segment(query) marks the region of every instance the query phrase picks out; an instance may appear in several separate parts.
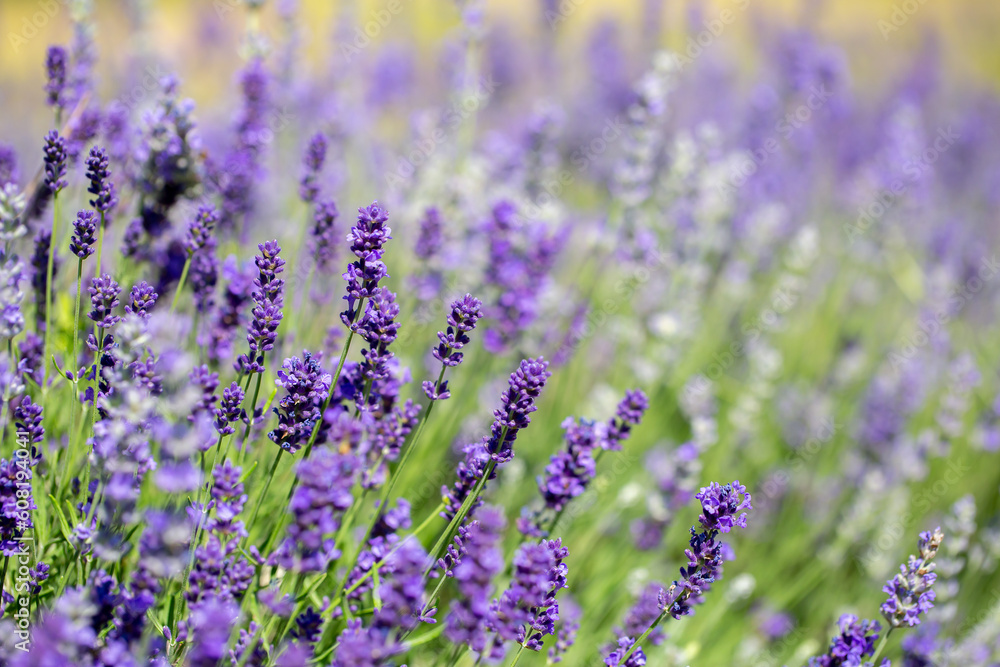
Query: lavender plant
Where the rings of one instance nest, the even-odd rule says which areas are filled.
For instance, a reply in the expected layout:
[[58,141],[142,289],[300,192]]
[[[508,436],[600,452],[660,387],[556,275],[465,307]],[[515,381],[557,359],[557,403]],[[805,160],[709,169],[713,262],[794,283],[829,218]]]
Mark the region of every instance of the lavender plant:
[[[957,665],[996,665],[998,377],[996,224],[1000,113],[994,94],[972,89],[930,45],[876,86],[850,74],[854,62],[901,63],[905,46],[882,58],[737,3],[717,20],[696,2],[688,12],[689,49],[655,52],[660,2],[645,3],[642,34],[610,17],[590,29],[572,7],[539,2],[533,28],[472,1],[435,9],[433,34],[422,35],[425,9],[405,4],[368,16],[342,2],[330,12],[289,0],[214,3],[207,13],[182,2],[161,16],[139,1],[110,21],[91,0],[72,0],[42,24],[26,15],[38,39],[9,34],[18,57],[0,61],[0,437],[0,666],[462,667],[550,665]],[[725,24],[743,21],[754,69],[731,56]],[[916,552],[887,580],[916,524],[946,527],[920,533]],[[15,2],[1,12],[17,26],[25,9]],[[67,46],[45,44],[66,27]],[[391,42],[408,31],[419,48]],[[359,207],[348,229],[339,211]],[[700,511],[685,533],[691,501]]]

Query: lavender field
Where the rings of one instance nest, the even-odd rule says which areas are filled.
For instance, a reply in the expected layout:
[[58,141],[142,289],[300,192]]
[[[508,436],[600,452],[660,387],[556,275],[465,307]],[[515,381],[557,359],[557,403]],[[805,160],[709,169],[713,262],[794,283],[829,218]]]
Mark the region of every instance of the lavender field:
[[[0,538],[0,667],[453,667],[562,665],[589,667],[1000,667],[1000,99],[990,78],[967,70],[958,50],[974,33],[943,39],[923,1],[900,2],[866,27],[872,43],[840,38],[820,25],[827,3],[804,2],[791,14],[746,1],[622,3],[635,11],[601,13],[581,0],[504,3],[450,0],[321,3],[295,0],[4,0],[0,13]],[[1000,17],[972,0],[956,4],[994,36]]]

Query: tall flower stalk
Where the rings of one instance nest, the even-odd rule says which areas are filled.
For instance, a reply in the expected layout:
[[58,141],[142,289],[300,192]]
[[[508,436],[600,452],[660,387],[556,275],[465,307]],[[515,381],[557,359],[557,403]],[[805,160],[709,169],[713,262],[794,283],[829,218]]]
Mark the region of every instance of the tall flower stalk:
[[68,157],[65,139],[59,135],[57,131],[52,131],[45,137],[44,164],[45,173],[43,186],[52,199],[53,205],[53,218],[51,236],[46,267],[45,324],[43,362],[47,367],[49,357],[52,304],[52,285],[58,235],[59,209],[59,193],[67,186],[66,169]]
[[699,518],[700,530],[692,526],[689,548],[685,550],[689,565],[680,569],[681,578],[675,581],[666,589],[661,589],[658,600],[660,612],[645,631],[620,655],[614,654],[614,660],[605,663],[610,666],[627,665],[630,657],[640,649],[641,645],[667,615],[677,619],[693,613],[695,605],[702,603],[712,584],[722,577],[722,543],[716,540],[720,533],[728,533],[735,528],[747,528],[747,514],[743,510],[752,509],[751,496],[738,480],[724,486],[713,482],[707,487],[703,487],[695,497],[701,502],[702,512]]

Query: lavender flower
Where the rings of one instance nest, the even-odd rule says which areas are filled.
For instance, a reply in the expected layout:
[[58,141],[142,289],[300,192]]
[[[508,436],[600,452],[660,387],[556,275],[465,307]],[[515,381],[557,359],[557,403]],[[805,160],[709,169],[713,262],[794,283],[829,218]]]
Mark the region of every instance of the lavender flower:
[[428,207],[421,222],[418,238],[413,251],[420,260],[428,261],[439,253],[443,245],[442,223],[440,213],[436,207]]
[[[348,595],[352,599],[359,599],[375,588],[371,576],[362,581],[375,565],[390,555],[399,541],[398,531],[411,528],[410,503],[401,497],[395,507],[380,513],[372,529],[369,539],[359,554],[356,564],[347,580],[348,588],[355,589]],[[392,566],[388,562],[381,565],[380,572],[392,572]]]
[[219,275],[219,268],[216,253],[216,240],[209,236],[205,246],[191,257],[189,277],[196,307],[198,313],[211,313],[215,304],[215,288],[217,284]]
[[481,653],[488,648],[487,620],[491,613],[492,579],[504,569],[504,556],[499,544],[505,525],[503,514],[498,508],[484,507],[478,512],[477,519],[469,525],[465,537],[465,554],[453,573],[459,593],[452,602],[446,622],[445,635],[451,641],[467,645],[473,651]]
[[566,587],[567,567],[563,561],[568,555],[568,549],[564,548],[559,539],[535,544],[529,544],[520,548],[513,558],[514,570],[509,588],[491,606],[491,627],[497,634],[497,645],[503,640],[515,641],[530,650],[540,651],[545,636],[555,634],[555,623],[559,618],[559,608],[556,598],[557,592]]
[[[660,612],[645,631],[652,634],[661,619],[669,613],[675,620],[692,613],[694,605],[703,603],[703,596],[715,581],[721,578],[725,544],[715,541],[719,533],[728,533],[735,527],[745,528],[747,515],[740,510],[752,509],[750,495],[738,481],[722,486],[714,482],[694,496],[702,503],[702,512],[698,519],[703,529],[699,532],[692,526],[689,548],[684,551],[689,561],[687,566],[680,569],[681,579],[673,582],[668,589],[658,591],[658,605]],[[605,660],[605,665],[641,665],[645,662],[631,662],[641,651],[631,636],[619,637],[619,649],[611,653]]]
[[492,465],[505,463],[514,457],[513,445],[519,431],[530,423],[529,414],[537,409],[534,404],[551,373],[547,369],[548,365],[542,358],[522,360],[518,370],[510,375],[508,390],[501,395],[502,406],[494,411],[495,419],[491,427],[491,434],[483,438],[481,442],[465,446],[465,460],[459,464],[457,471],[458,479],[451,488],[441,487],[446,507],[441,516],[451,520],[460,509],[463,503]]
[[[46,317],[46,296],[48,287],[47,276],[47,264],[51,242],[51,231],[40,229],[34,238],[34,248],[31,259],[32,274],[31,279],[35,300],[36,330],[42,333],[45,329]],[[59,263],[57,253],[53,258],[53,268],[52,275],[54,281],[58,273]],[[41,365],[44,371],[44,364]]]
[[281,448],[294,454],[309,440],[315,424],[321,417],[321,405],[328,394],[332,378],[321,366],[319,357],[304,350],[303,358],[293,357],[286,359],[277,374],[276,385],[287,391],[273,411],[278,417],[278,425],[267,436]]
[[[438,332],[439,345],[433,349],[432,355],[442,364],[441,378],[443,376],[445,368],[458,366],[463,358],[462,348],[470,342],[469,334],[482,316],[482,302],[467,293],[463,298],[455,300],[451,305],[451,311],[447,319],[448,327],[446,332]],[[431,400],[444,400],[450,397],[447,380],[434,382],[426,381],[422,384],[425,395]]]
[[204,205],[199,207],[194,220],[190,224],[187,231],[187,235],[184,241],[185,248],[189,254],[193,254],[205,247],[211,237],[212,232],[218,221],[218,215],[215,210],[211,205]]
[[48,106],[55,107],[62,107],[65,103],[65,94],[67,71],[67,63],[68,59],[66,51],[62,46],[55,45],[48,48],[45,62],[47,82],[45,88]]
[[351,244],[350,249],[358,259],[349,265],[347,272],[343,276],[348,284],[347,293],[344,297],[348,307],[341,315],[342,322],[353,331],[359,331],[361,323],[357,322],[359,314],[358,307],[360,301],[371,297],[377,291],[379,281],[388,275],[385,265],[382,261],[383,247],[386,241],[391,239],[391,229],[385,224],[388,220],[387,212],[374,201],[369,207],[359,209],[358,219],[347,238]]
[[399,325],[395,320],[399,313],[399,307],[395,302],[395,294],[384,286],[371,291],[364,315],[357,325],[357,330],[361,337],[369,343],[368,349],[362,350],[363,362],[361,367],[362,375],[372,381],[389,379],[390,374],[389,369],[393,354],[388,348],[397,336]]
[[580,626],[581,609],[569,597],[565,597],[559,606],[560,619],[561,623],[554,643],[548,654],[548,663],[553,664],[561,662],[565,653],[574,645]]
[[[43,409],[41,405],[33,403],[30,396],[26,396],[17,406],[14,410],[15,425],[19,434],[23,434],[28,442],[35,444],[42,442],[44,438],[45,430],[42,424],[42,417]],[[32,446],[32,461],[37,464],[36,455]]]
[[87,171],[86,175],[90,182],[88,192],[96,197],[88,202],[103,215],[112,209],[117,203],[114,191],[114,184],[111,178],[109,167],[109,159],[104,148],[92,147],[87,162]]
[[509,378],[509,388],[501,397],[502,407],[494,411],[495,420],[491,428],[491,435],[485,442],[492,459],[498,463],[505,463],[514,457],[513,444],[520,429],[525,428],[530,422],[529,415],[537,409],[534,403],[551,374],[548,370],[548,364],[543,358],[522,360],[518,369]]
[[96,215],[93,211],[83,210],[78,212],[77,218],[74,222],[73,233],[70,245],[70,249],[72,253],[82,260],[86,259],[95,252],[94,245],[96,242],[96,235],[98,220]]
[[219,383],[219,377],[217,372],[211,371],[207,365],[201,365],[195,367],[190,371],[189,376],[190,382],[200,390],[200,396],[188,418],[191,422],[200,414],[206,414],[212,412],[217,397],[215,393]]
[[246,303],[250,300],[253,289],[253,277],[247,272],[239,268],[234,258],[230,257],[222,266],[222,277],[227,281],[222,293],[222,301],[217,310],[216,316],[207,334],[207,354],[210,361],[217,362],[230,357],[237,330],[245,322],[243,313]]
[[66,174],[66,164],[68,158],[66,140],[54,130],[47,134],[45,138],[44,161],[44,167],[45,173],[44,182],[48,196],[56,195],[67,185]]
[[339,555],[332,536],[340,526],[340,516],[352,503],[351,489],[358,463],[355,456],[338,454],[326,448],[314,451],[309,459],[300,461],[296,467],[299,484],[288,506],[293,520],[288,529],[288,535],[271,556],[268,562],[303,573],[324,572],[331,561]]
[[314,218],[314,224],[311,231],[312,240],[314,245],[313,256],[317,269],[322,273],[327,272],[335,259],[337,243],[335,236],[335,225],[339,212],[333,200],[322,200],[317,202]]
[[859,621],[855,615],[845,614],[838,621],[840,633],[832,639],[830,646],[826,654],[809,659],[808,667],[861,667],[865,658],[873,655],[875,642],[879,639],[881,628],[878,622],[866,620]]
[[618,406],[615,418],[608,423],[608,436],[601,444],[606,449],[614,451],[622,450],[621,443],[630,436],[631,428],[639,424],[645,411],[649,408],[649,402],[647,396],[639,389],[626,391],[625,397]]
[[303,201],[310,204],[315,202],[320,190],[317,182],[326,159],[327,149],[327,141],[325,135],[321,132],[317,132],[310,140],[303,160],[304,170],[299,189],[299,195]]
[[92,308],[88,316],[100,329],[108,329],[114,326],[121,318],[112,313],[119,303],[120,286],[109,274],[103,274],[94,280],[88,290],[91,296]]
[[879,609],[893,629],[905,625],[912,627],[920,624],[920,615],[930,610],[934,605],[935,593],[931,588],[938,576],[933,572],[935,564],[931,562],[935,557],[944,537],[939,527],[932,531],[921,532],[918,543],[919,557],[910,556],[907,564],[900,566],[901,572],[887,582],[883,589],[889,596]]
[[264,354],[273,348],[276,338],[276,331],[282,319],[283,291],[284,281],[276,276],[283,272],[285,262],[279,255],[281,249],[276,240],[257,245],[261,252],[254,258],[258,271],[258,278],[253,282],[256,288],[252,295],[255,305],[252,311],[252,317],[247,336],[250,352],[238,358],[237,371],[253,373],[261,373],[266,369],[263,365]]
[[440,214],[436,207],[428,207],[425,211],[424,216],[421,220],[419,234],[414,249],[416,257],[420,260],[420,270],[413,278],[417,294],[420,299],[433,299],[439,295],[443,286],[443,273],[441,269],[439,259],[444,243],[443,229]]
[[696,494],[695,498],[701,501],[702,514],[697,518],[703,529],[697,533],[692,526],[690,546],[684,553],[688,558],[688,566],[681,568],[681,579],[671,584],[669,589],[661,594],[660,607],[676,619],[695,612],[693,606],[704,601],[703,594],[707,593],[713,582],[722,577],[723,545],[715,540],[719,533],[727,533],[734,528],[747,528],[747,512],[739,513],[744,509],[754,509],[750,504],[750,495],[742,484],[738,481],[722,486],[713,482]]
[[246,418],[245,410],[241,406],[244,399],[244,392],[238,383],[234,382],[224,391],[219,406],[215,411],[215,426],[220,436],[234,434],[235,430],[232,425]]
[[149,312],[155,305],[158,299],[158,295],[152,286],[145,281],[141,281],[132,287],[129,297],[129,302],[125,307],[125,312],[129,314],[134,314],[143,319],[149,318]]
[[228,656],[228,646],[230,630],[238,621],[239,611],[237,605],[222,600],[210,599],[207,603],[192,610],[191,623],[193,632],[192,647],[187,656],[187,663],[192,667],[218,667]]
[[17,154],[13,147],[7,144],[0,143],[0,188],[4,188],[11,184],[16,184],[20,179],[20,173],[18,167],[18,161]]
[[387,662],[392,656],[402,651],[404,646],[390,640],[389,636],[374,628],[365,628],[360,619],[349,620],[346,628],[338,638],[337,647],[331,667],[378,667],[387,666],[392,663]]
[[547,236],[544,227],[536,224],[520,225],[516,207],[510,201],[501,201],[494,208],[484,231],[489,239],[489,261],[485,277],[488,284],[497,287],[497,296],[485,312],[491,323],[484,336],[484,345],[488,351],[497,353],[507,350],[538,317],[538,297],[562,243],[561,235]]
[[637,647],[633,650],[631,650],[635,643],[634,638],[625,636],[618,639],[617,648],[609,653],[603,663],[609,667],[643,667],[646,663],[646,657],[641,647]]
[[406,540],[387,558],[388,573],[387,579],[379,588],[379,597],[383,604],[373,617],[372,625],[373,629],[388,632],[408,632],[416,628],[420,622],[434,623],[434,610],[424,611],[425,594],[424,590],[423,569],[426,563],[427,555],[417,540]]

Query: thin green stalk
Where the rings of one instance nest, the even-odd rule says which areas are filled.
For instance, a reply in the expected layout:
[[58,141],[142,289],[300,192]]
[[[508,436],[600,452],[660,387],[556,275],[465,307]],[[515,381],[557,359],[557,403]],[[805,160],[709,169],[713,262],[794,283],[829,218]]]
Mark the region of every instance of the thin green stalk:
[[[246,396],[249,389],[249,385],[253,378],[253,373],[249,373],[246,378],[246,384],[242,387],[244,395],[243,405],[245,406],[246,402]],[[228,455],[229,450],[235,437],[232,434],[227,442],[225,450],[223,453],[222,458],[225,459]]]
[[[433,408],[437,401],[431,401],[420,422],[415,433],[408,446],[405,445],[398,465],[385,484],[376,509],[363,536],[360,541],[361,546],[365,544],[370,536],[378,519],[384,511],[391,499],[391,493],[406,464],[409,457],[419,441]],[[443,366],[435,387],[439,387],[446,367]],[[433,513],[430,518],[434,517]]]
[[881,639],[871,660],[871,664],[875,665],[886,646],[889,637],[894,628],[893,626],[889,626],[889,627],[885,634]]
[[[100,327],[95,324],[96,342],[97,348],[94,359],[94,377],[92,387],[92,397],[93,403],[91,413],[91,432],[93,432],[96,421],[96,417],[98,410],[97,404],[100,375],[100,366],[104,335],[104,328]],[[89,480],[90,464],[88,459],[83,488],[85,493]]]
[[183,290],[189,272],[193,254],[189,252],[186,260],[176,289],[171,303],[170,312],[174,312],[179,298]]
[[[350,331],[342,351],[334,374],[333,375],[330,390],[321,407],[320,411],[320,415],[324,415],[326,412],[332,399],[333,394],[338,384],[340,375],[345,364],[354,334],[353,330]],[[319,418],[314,426],[313,430],[303,452],[302,460],[308,459],[319,433],[323,420]],[[290,500],[296,489],[298,484],[298,478],[295,478],[289,490],[286,501],[286,505]],[[279,526],[274,532],[276,535],[281,530],[281,521],[279,521]],[[361,304],[359,304],[358,312],[360,315],[361,309]]]
[[524,644],[520,644],[517,652],[512,662],[511,663],[510,667],[515,667],[520,659],[521,656],[525,648]]
[[[662,611],[651,624],[633,644],[625,654],[619,661],[619,664],[626,665],[630,656],[639,648],[641,644],[661,622],[667,613],[666,611]],[[664,608],[669,610],[670,604],[666,604]]]
[[[428,578],[430,573],[436,565],[437,561],[441,556],[443,550],[450,542],[454,533],[464,520],[484,488],[486,483],[496,466],[496,461],[490,460],[482,476],[472,491],[467,497],[429,554],[432,559],[423,575],[424,581]],[[504,441],[508,428],[504,427],[501,435],[500,442]]]
[[74,327],[73,338],[73,355],[72,359],[73,381],[73,403],[74,407],[71,412],[70,439],[69,445],[70,451],[75,452],[76,448],[74,442],[77,431],[76,427],[76,414],[75,403],[78,398],[79,374],[79,315],[81,303],[82,283],[82,275],[83,259],[78,257],[77,285],[73,318]]
[[[43,363],[47,366],[49,358],[52,304],[52,287],[55,253],[57,244],[59,212],[59,193],[57,190],[53,196],[53,221],[48,254],[46,273],[46,290],[45,301],[46,305],[44,341],[43,346]],[[43,386],[43,396],[47,393],[48,381]]]
[[95,271],[95,277],[99,277],[101,274],[102,262],[103,246],[104,232],[106,217],[106,213],[102,210],[100,213],[100,222],[98,228],[97,253]]
[[[344,346],[335,372],[333,376],[328,394],[321,407],[320,415],[324,415],[328,408],[338,384],[340,375],[344,366],[355,333],[352,328],[349,333]],[[323,420],[317,420],[306,446],[303,458],[308,458],[318,436]],[[360,299],[355,317],[352,322],[352,326],[356,323],[362,312],[364,304],[364,299]]]
[[250,410],[248,414],[247,425],[244,433],[242,447],[239,456],[238,462],[242,467],[249,444],[249,439],[255,420],[255,412],[260,390],[263,374],[263,372],[258,372],[253,398],[250,405]]
[[[279,447],[275,456],[272,465],[266,478],[265,479],[264,486],[258,499],[252,514],[250,520],[246,525],[250,527],[254,526],[257,516],[269,489],[279,462],[285,450]],[[244,546],[249,537],[249,530],[247,536],[243,539]]]

